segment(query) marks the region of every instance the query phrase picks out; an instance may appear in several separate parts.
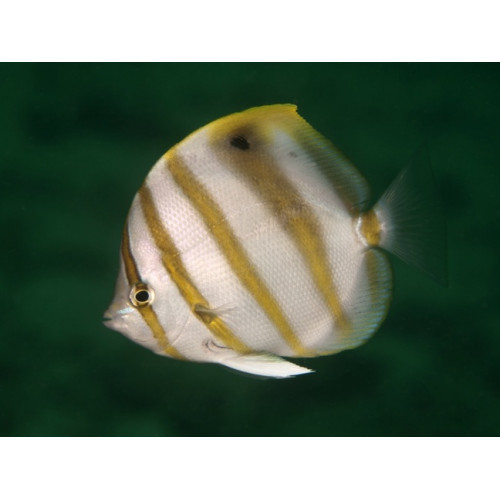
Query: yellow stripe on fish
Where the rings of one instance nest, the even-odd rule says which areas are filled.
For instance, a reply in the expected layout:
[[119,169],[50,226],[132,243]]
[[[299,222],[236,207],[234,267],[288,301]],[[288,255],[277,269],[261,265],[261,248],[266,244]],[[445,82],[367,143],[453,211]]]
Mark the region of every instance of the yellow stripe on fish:
[[[179,359],[185,359],[169,342],[165,332],[159,321],[154,309],[149,304],[144,307],[138,307],[137,309],[150,329],[160,348],[167,355]],[[142,282],[134,258],[130,249],[130,239],[128,229],[128,221],[124,228],[122,240],[122,257],[125,265],[125,269],[129,285],[132,288]]]
[[[349,319],[343,309],[327,256],[321,231],[314,211],[289,180],[269,151],[274,145],[272,132],[246,114],[240,121],[231,120],[230,127],[223,122],[218,121],[209,130],[210,140],[222,166],[226,166],[245,178],[257,195],[270,205],[279,223],[292,237],[294,242],[306,261],[317,287],[335,319],[338,326],[345,336],[349,335]],[[288,114],[288,107],[284,111]]]
[[172,175],[175,181],[188,198],[199,213],[205,224],[213,234],[221,250],[228,261],[235,274],[249,291],[268,316],[274,323],[283,337],[298,356],[308,355],[309,351],[304,347],[296,334],[291,327],[285,315],[254,267],[245,250],[231,228],[226,222],[226,217],[204,187],[190,171],[186,163],[181,160],[173,150],[165,155],[166,167]]
[[148,187],[144,183],[139,192],[142,209],[149,229],[162,255],[162,261],[166,270],[193,312],[202,320],[218,339],[228,347],[242,353],[250,353],[251,349],[238,339],[220,317],[215,316],[207,322],[207,314],[202,311],[210,311],[210,306],[206,300],[193,283],[184,266],[178,250],[163,225],[159,216]]

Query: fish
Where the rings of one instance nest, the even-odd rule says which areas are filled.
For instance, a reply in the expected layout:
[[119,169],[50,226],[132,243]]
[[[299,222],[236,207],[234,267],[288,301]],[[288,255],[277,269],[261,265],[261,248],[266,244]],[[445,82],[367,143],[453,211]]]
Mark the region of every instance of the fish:
[[389,252],[430,275],[436,282],[446,284],[444,220],[426,149],[421,147],[376,203],[372,203],[368,182],[345,155],[298,114],[296,104],[276,104],[255,107],[220,118],[197,130],[166,152],[151,169],[133,200],[123,230],[115,295],[103,318],[105,325],[157,354],[184,361],[217,363],[235,370],[263,377],[286,378],[314,371],[290,360],[330,355],[362,345],[379,329],[387,314],[393,291],[393,278]]

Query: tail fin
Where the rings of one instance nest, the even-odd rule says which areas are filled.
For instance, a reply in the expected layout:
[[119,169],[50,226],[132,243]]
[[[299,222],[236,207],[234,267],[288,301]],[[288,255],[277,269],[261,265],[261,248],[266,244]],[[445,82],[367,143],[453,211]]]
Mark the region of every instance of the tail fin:
[[403,169],[373,208],[382,229],[380,236],[379,246],[394,254],[406,262],[418,268],[443,285],[447,286],[446,257],[446,227],[443,211],[433,177],[426,147],[422,146],[416,151],[407,167]]

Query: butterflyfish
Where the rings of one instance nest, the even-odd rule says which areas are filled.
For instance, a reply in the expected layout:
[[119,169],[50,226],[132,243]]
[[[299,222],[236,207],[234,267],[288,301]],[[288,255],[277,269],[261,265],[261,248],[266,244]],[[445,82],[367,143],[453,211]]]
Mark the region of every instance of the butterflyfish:
[[424,270],[438,281],[444,282],[444,224],[426,153],[418,153],[375,204],[371,204],[368,183],[347,158],[298,114],[295,104],[260,106],[223,117],[195,131],[163,155],[152,168],[133,200],[123,231],[119,267],[114,299],[104,316],[104,324],[158,354],[181,360],[218,363],[234,369],[262,376],[284,378],[313,371],[283,358],[303,358],[327,355],[360,346],[372,336],[386,317],[392,293],[392,273],[387,251]]

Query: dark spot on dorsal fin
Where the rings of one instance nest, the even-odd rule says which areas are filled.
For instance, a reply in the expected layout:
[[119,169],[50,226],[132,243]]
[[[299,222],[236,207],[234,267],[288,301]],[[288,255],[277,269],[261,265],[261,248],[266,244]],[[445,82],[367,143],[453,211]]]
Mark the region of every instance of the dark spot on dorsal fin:
[[236,135],[238,136],[234,136],[231,140],[230,143],[232,146],[242,150],[247,150],[251,147],[248,141],[245,137],[241,135]]

